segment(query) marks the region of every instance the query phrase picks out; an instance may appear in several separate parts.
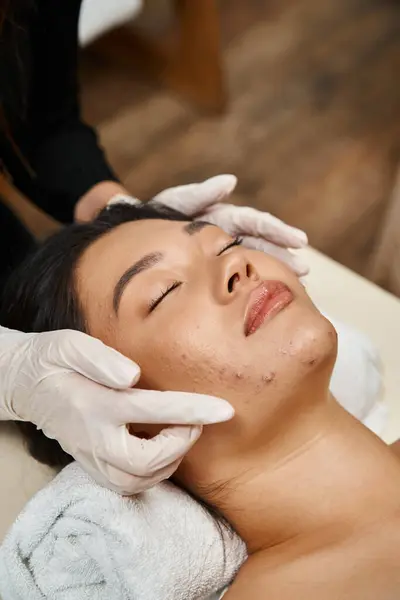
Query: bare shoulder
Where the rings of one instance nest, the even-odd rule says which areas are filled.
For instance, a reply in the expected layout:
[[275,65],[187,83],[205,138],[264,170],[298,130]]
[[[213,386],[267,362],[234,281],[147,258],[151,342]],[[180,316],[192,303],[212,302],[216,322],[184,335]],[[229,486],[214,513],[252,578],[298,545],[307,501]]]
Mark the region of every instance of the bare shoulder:
[[311,600],[333,600],[350,597],[354,600],[392,600],[397,597],[400,586],[400,518],[381,525],[377,528],[350,538],[320,547],[304,547],[295,552],[283,548],[278,551],[261,553],[249,558],[243,566],[228,593],[224,596],[224,600]]

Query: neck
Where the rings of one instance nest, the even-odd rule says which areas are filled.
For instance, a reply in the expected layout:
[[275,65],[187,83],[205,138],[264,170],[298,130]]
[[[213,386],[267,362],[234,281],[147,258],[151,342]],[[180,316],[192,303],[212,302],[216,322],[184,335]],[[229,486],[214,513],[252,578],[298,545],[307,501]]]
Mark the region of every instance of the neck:
[[297,539],[324,533],[335,537],[345,535],[356,527],[388,518],[397,511],[400,488],[400,465],[387,446],[339,406],[331,396],[320,402],[313,402],[313,408],[294,419],[274,441],[267,435],[269,443],[246,458],[246,462],[252,466],[250,471],[243,469],[220,494],[208,499],[220,510],[246,543],[250,554],[262,550]]

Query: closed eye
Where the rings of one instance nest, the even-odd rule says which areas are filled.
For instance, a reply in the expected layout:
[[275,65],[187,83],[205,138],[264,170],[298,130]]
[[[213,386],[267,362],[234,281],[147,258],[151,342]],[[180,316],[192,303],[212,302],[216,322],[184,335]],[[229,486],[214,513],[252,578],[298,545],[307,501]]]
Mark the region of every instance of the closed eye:
[[225,252],[229,249],[236,246],[240,246],[242,244],[243,240],[243,239],[238,236],[235,239],[230,242],[219,251],[221,252],[218,252],[217,256],[219,256]]
[[[174,281],[173,283],[169,284],[167,288],[160,293],[157,297],[150,301],[149,308],[149,313],[151,313],[167,296],[169,294],[180,286],[183,283],[179,281]],[[227,244],[218,252],[217,256],[219,256],[231,248],[236,246],[240,246],[244,240],[238,236]]]
[[169,284],[167,288],[161,292],[161,294],[151,301],[149,305],[149,313],[150,313],[164,300],[167,295],[177,288],[182,284],[182,282],[176,281],[170,284]]

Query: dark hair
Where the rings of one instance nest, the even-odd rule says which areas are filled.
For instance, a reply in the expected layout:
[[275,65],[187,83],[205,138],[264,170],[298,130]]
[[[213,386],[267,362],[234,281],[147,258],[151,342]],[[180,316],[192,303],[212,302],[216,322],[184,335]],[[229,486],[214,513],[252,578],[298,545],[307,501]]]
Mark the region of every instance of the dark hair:
[[[73,224],[66,227],[43,243],[10,277],[2,294],[0,305],[0,322],[3,326],[25,332],[41,332],[65,329],[72,329],[87,333],[86,320],[77,294],[75,280],[75,269],[80,258],[91,244],[123,223],[141,220],[158,219],[177,221],[189,221],[187,216],[161,205],[153,204],[136,205],[118,204],[102,211],[94,221],[82,224]],[[31,423],[20,422],[18,425],[27,441],[30,454],[39,461],[52,466],[64,466],[74,459],[61,448],[57,441],[47,437]]]
[[17,115],[18,119],[26,122],[28,107],[28,94],[29,79],[24,58],[26,54],[25,46],[29,41],[30,24],[36,11],[36,0],[0,0],[0,55],[2,63],[7,65],[14,75],[6,90],[2,90],[3,94],[0,100],[0,132],[4,134],[14,153],[29,175],[33,177],[34,173],[27,154],[27,149],[22,146],[20,140],[14,135],[12,115]]

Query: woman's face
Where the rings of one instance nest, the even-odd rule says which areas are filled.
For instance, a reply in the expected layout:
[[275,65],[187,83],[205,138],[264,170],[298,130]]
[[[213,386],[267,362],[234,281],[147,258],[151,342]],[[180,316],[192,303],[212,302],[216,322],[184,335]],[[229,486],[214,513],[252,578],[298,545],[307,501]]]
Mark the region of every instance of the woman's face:
[[[263,432],[265,421],[280,412],[282,399],[294,396],[301,385],[328,362],[332,369],[336,351],[336,338],[333,327],[317,311],[294,273],[281,262],[263,253],[232,244],[233,239],[216,226],[157,220],[124,223],[91,245],[80,260],[76,274],[78,294],[87,318],[89,332],[138,363],[142,369],[141,388],[198,392],[223,397],[235,407],[236,415],[232,422],[206,428],[219,433],[213,435],[204,433],[201,442],[208,438],[209,449],[218,444],[218,436],[224,432],[246,444]],[[275,302],[271,299],[272,312],[262,324],[259,319],[250,331],[246,329],[263,301],[281,290],[282,294]]]

